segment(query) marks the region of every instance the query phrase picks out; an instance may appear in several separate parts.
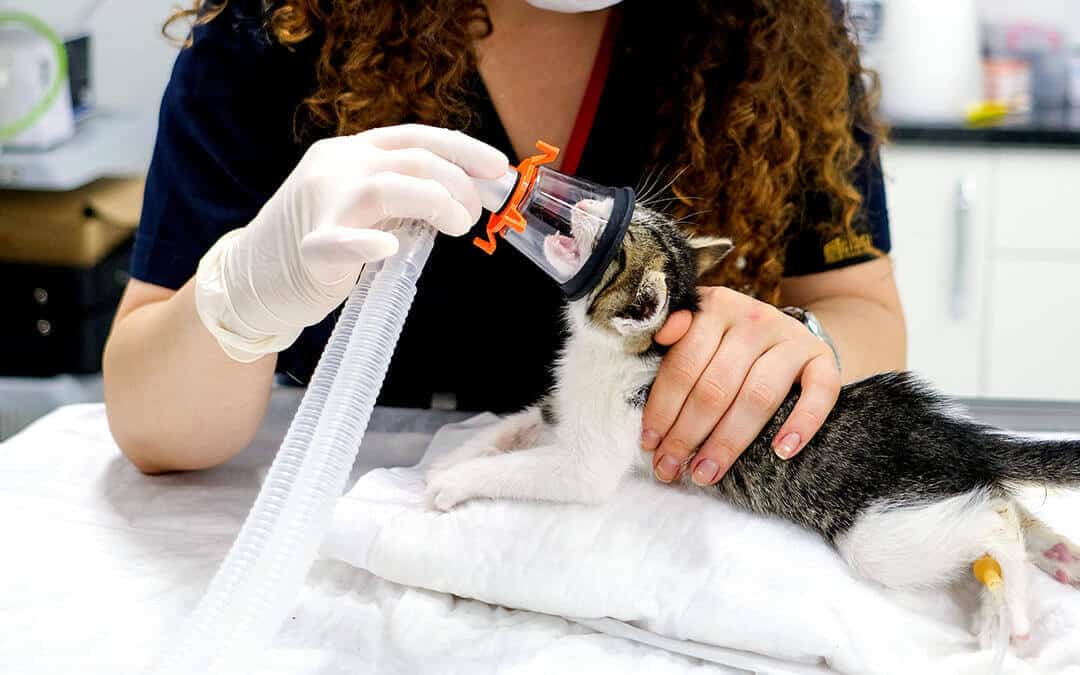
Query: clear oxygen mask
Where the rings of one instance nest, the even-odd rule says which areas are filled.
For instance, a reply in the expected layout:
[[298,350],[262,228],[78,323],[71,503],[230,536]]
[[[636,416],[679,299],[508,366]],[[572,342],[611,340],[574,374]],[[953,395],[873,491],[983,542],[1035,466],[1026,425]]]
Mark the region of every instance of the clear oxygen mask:
[[487,238],[477,238],[476,245],[489,254],[495,251],[498,236],[504,239],[556,282],[570,300],[580,299],[595,287],[621,244],[634,209],[634,191],[629,188],[611,188],[566,175],[545,166],[557,157],[558,149],[541,142],[536,145],[542,154],[527,159],[499,180],[478,182],[484,204],[492,213],[486,227]]

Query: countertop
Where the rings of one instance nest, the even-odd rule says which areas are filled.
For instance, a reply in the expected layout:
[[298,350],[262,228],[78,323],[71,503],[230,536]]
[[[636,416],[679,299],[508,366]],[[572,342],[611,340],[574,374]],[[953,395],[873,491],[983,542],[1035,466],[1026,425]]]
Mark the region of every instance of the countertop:
[[981,398],[959,399],[959,403],[976,419],[995,427],[1023,433],[1057,433],[1080,434],[1080,402],[1016,400]]
[[888,121],[890,139],[899,144],[939,144],[973,146],[1013,146],[1065,148],[1080,148],[1080,108],[1036,111],[1029,114],[1011,116],[991,126],[972,127],[959,120],[930,121],[897,119]]

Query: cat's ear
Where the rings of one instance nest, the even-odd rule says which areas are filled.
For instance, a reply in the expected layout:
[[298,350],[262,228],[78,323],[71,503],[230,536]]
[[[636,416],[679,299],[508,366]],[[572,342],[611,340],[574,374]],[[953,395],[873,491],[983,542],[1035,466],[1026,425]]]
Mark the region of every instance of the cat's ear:
[[627,305],[613,318],[612,323],[617,332],[625,336],[637,336],[654,333],[659,330],[667,319],[669,303],[669,297],[665,275],[658,271],[651,271],[644,274],[632,302]]
[[697,277],[701,278],[716,268],[719,264],[735,247],[730,239],[725,237],[703,236],[691,236],[688,240],[695,263]]

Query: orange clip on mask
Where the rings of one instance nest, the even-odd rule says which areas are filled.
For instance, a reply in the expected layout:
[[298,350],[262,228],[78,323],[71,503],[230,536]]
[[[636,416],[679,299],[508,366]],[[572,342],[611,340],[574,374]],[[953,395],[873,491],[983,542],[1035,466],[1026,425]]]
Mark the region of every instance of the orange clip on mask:
[[610,188],[563,174],[545,166],[558,157],[559,149],[538,141],[539,154],[524,160],[519,166],[497,181],[477,181],[485,203],[493,212],[486,225],[486,238],[478,237],[473,242],[488,254],[494,253],[499,236],[503,238],[559,284],[567,298],[573,301],[584,296],[596,286],[620,246],[633,212],[635,195],[631,188]]

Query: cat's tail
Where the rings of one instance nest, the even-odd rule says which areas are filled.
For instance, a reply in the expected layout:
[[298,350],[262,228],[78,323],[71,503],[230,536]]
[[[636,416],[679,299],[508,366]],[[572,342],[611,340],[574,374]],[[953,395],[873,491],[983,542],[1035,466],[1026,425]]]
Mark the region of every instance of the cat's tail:
[[991,455],[992,461],[996,464],[995,471],[1001,481],[1006,482],[1034,483],[1050,485],[1080,487],[1080,440],[1039,440],[1018,438],[995,434],[992,442],[994,446]]

